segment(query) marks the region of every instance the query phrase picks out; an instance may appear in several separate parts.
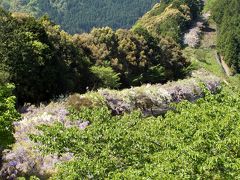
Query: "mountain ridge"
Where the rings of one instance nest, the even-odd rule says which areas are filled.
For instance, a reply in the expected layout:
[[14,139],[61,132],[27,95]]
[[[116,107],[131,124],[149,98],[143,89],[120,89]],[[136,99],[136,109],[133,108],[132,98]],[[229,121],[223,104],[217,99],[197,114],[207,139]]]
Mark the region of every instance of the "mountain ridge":
[[28,0],[24,1],[16,0],[12,1],[6,0],[0,0],[0,6],[4,7],[7,10],[14,11],[27,12],[32,14],[37,17],[39,17],[47,13],[54,22],[61,25],[63,29],[72,34],[77,33],[88,32],[94,27],[101,27],[108,26],[114,29],[123,28],[130,28],[140,16],[141,16],[155,4],[160,0],[125,0],[121,1],[117,0],[106,0],[98,1],[94,0],[86,1],[80,0],[82,1],[73,0],[69,1],[63,0],[52,1],[54,0],[47,1],[37,0]]

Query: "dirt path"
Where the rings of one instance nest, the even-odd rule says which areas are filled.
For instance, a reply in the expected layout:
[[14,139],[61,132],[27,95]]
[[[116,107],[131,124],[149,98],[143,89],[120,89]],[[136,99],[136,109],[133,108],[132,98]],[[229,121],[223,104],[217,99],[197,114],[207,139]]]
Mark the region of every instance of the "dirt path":
[[[183,40],[184,44],[189,46],[190,47],[195,48],[199,46],[201,42],[201,37],[206,24],[210,16],[210,14],[208,11],[207,13],[203,13],[200,17],[195,20],[195,22],[193,22],[191,28],[184,34],[184,38]],[[205,2],[205,0],[201,0],[203,1],[204,4]]]
[[204,21],[205,21],[201,16],[200,18],[195,21],[197,22],[194,22],[191,28],[184,34],[184,38],[183,40],[184,44],[190,47],[195,48],[199,46],[200,45],[202,30],[204,27]]
[[213,50],[215,55],[215,59],[224,72],[227,76],[231,76],[233,75],[232,71],[217,51],[216,49],[217,33],[216,29],[217,29],[216,25],[215,24],[210,22],[209,18],[211,15],[208,11],[207,13],[203,13],[201,17],[196,20],[197,21],[193,23],[193,25],[189,30],[184,36],[184,44],[190,47],[195,48],[199,47],[202,48],[207,49],[211,49]]
[[203,32],[203,36],[201,44],[202,49],[203,48],[209,48],[214,50],[215,58],[217,62],[221,67],[224,72],[227,76],[232,76],[233,74],[231,69],[224,60],[224,58],[217,52],[216,48],[216,44],[217,38],[216,40],[217,35],[216,28],[217,28],[215,24],[209,23],[208,22],[208,26],[206,26]]
[[226,75],[229,76],[233,76],[234,74],[230,68],[227,64],[223,59],[224,58],[220,56],[221,63],[222,67],[223,68]]

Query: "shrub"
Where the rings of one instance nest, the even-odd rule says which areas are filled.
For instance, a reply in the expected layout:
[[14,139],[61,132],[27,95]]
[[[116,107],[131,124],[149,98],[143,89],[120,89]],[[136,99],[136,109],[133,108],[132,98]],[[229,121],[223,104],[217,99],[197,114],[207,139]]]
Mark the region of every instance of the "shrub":
[[208,94],[202,99],[196,101],[195,103],[183,102],[175,106],[175,111],[170,111],[163,117],[153,117],[145,118],[139,112],[135,112],[121,116],[112,116],[110,112],[105,108],[87,109],[82,109],[79,113],[78,118],[90,121],[92,123],[84,130],[73,127],[71,128],[64,128],[61,124],[56,124],[52,126],[44,126],[40,127],[43,133],[38,136],[33,136],[34,140],[43,145],[39,147],[42,152],[47,153],[57,153],[60,157],[62,153],[70,152],[74,153],[75,159],[59,166],[57,174],[53,174],[52,179],[82,179],[86,178],[101,179],[107,178],[112,179],[127,179],[132,178],[143,179],[147,178],[156,179],[172,178],[177,179],[232,179],[239,178],[239,167],[240,163],[239,150],[239,129],[240,121],[239,117],[240,99],[239,94],[224,88],[222,92],[216,95]]
[[120,85],[119,81],[120,83],[119,73],[114,72],[112,68],[111,67],[97,66],[92,66],[90,69],[92,74],[94,75],[93,82],[94,85],[92,86],[96,89],[97,89],[101,87],[104,88],[118,88]]
[[13,85],[8,84],[6,85],[0,85],[0,150],[7,147],[14,142],[13,131],[14,131],[13,122],[18,120],[20,116],[19,115],[15,108],[15,98],[16,97],[12,96],[12,91],[14,87]]
[[1,70],[0,71],[0,84],[2,84],[7,83],[7,82],[9,78],[9,73],[5,71]]
[[83,95],[78,94],[74,94],[68,97],[67,103],[68,107],[69,107],[76,110],[80,110],[80,109],[85,107],[90,108],[100,107],[105,106],[105,102],[103,97],[98,92],[94,92],[90,91],[91,92],[86,93]]

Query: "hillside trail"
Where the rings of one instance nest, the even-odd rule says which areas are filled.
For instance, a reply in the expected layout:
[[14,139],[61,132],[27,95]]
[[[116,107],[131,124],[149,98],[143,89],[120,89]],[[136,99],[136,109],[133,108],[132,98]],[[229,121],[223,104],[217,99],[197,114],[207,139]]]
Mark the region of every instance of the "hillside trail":
[[192,48],[196,48],[211,49],[213,50],[216,62],[217,62],[223,71],[226,76],[232,76],[233,74],[231,69],[224,60],[224,58],[218,53],[216,49],[217,35],[217,28],[215,23],[210,22],[211,13],[209,12],[204,12],[193,24],[191,28],[185,33],[184,38],[184,44]]
[[211,15],[209,12],[208,13],[204,13],[203,16],[205,16],[207,22],[203,30],[203,33],[201,45],[202,48],[209,48],[214,50],[215,58],[215,59],[219,65],[220,65],[223,70],[226,76],[227,74],[228,78],[229,76],[233,76],[232,70],[231,69],[224,60],[224,57],[220,55],[216,48],[217,36],[217,28],[215,24],[209,22],[209,18]]
[[203,15],[198,18],[193,22],[191,27],[190,28],[184,35],[184,44],[192,48],[196,48],[196,47],[200,46],[201,40],[201,36],[203,32],[205,25],[210,15],[211,14],[205,13]]

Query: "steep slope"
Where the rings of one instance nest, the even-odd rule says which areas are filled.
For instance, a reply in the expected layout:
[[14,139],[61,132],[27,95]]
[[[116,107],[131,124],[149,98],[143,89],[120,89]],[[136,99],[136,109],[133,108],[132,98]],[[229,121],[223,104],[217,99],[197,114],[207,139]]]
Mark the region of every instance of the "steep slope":
[[[202,15],[198,18],[190,29],[190,30],[185,33],[185,43],[189,45],[183,51],[187,59],[192,63],[195,68],[203,68],[213,73],[219,77],[221,77],[226,84],[239,88],[239,76],[238,72],[239,68],[239,55],[240,51],[239,46],[239,23],[238,19],[240,14],[238,11],[240,3],[235,0],[228,0],[230,1],[223,0],[219,1],[213,0],[209,0],[205,2],[205,6]],[[200,24],[200,27],[197,26]]]
[[156,3],[160,0],[103,0],[100,1],[96,0],[70,0],[72,1],[64,0],[23,0],[25,1],[17,0],[0,0],[0,5],[6,9],[12,11],[30,12],[31,13],[38,17],[48,13],[52,20],[56,23],[61,25],[63,29],[71,33],[77,33],[85,31],[89,31],[92,27],[96,27],[109,26],[115,29],[120,28],[128,28],[132,26],[137,19],[141,16]]
[[216,2],[215,2],[214,6],[211,9],[213,20],[216,22],[218,30],[217,43],[218,51],[222,54],[222,58],[231,69],[234,73],[240,73],[240,10],[239,12],[240,6],[240,2],[237,0],[221,0]]
[[[194,101],[202,97],[203,97],[203,90],[200,88],[199,83],[206,85],[210,92],[216,92],[220,86],[220,82],[218,78],[209,74],[204,71],[198,71],[193,73],[192,77],[188,79],[170,83],[163,85],[159,84],[155,85],[146,85],[139,87],[117,91],[107,89],[103,89],[96,92],[89,92],[83,95],[75,94],[65,100],[67,101],[52,103],[47,106],[42,106],[38,108],[33,106],[29,107],[26,107],[22,120],[15,125],[16,131],[15,135],[16,141],[12,151],[6,153],[4,157],[5,162],[2,170],[0,174],[3,178],[17,176],[21,175],[26,176],[30,174],[38,176],[41,179],[48,179],[49,176],[55,176],[56,164],[66,163],[75,158],[77,158],[77,153],[72,153],[71,151],[64,153],[60,156],[49,154],[42,154],[34,147],[41,148],[41,145],[38,146],[28,134],[38,134],[42,131],[37,127],[41,125],[49,126],[53,126],[58,123],[70,129],[76,127],[82,130],[96,126],[92,115],[85,119],[70,120],[69,116],[74,110],[69,108],[74,106],[78,111],[81,109],[93,107],[98,110],[99,106],[109,110],[110,113],[105,112],[103,123],[107,121],[107,115],[113,114],[112,119],[116,115],[124,114],[140,109],[145,116],[149,116],[162,114],[171,109],[169,104],[175,102],[180,102],[184,100]],[[94,116],[98,118],[99,112],[90,109]],[[86,176],[85,174],[77,173],[81,177]],[[111,129],[113,122],[112,120],[109,124]],[[15,163],[12,167],[8,166],[13,162]],[[55,178],[58,179],[68,179],[64,176],[63,178]],[[56,139],[60,137],[62,135],[56,135]],[[129,123],[133,117],[129,117]],[[68,178],[71,179],[82,179],[80,178]],[[107,176],[107,172],[105,174],[100,176]],[[117,171],[118,167],[112,170]],[[115,117],[119,118],[122,116],[117,116]],[[23,130],[27,128],[27,132]],[[48,134],[47,137],[52,135]],[[85,149],[85,144],[83,146]]]
[[141,18],[137,21],[137,23],[133,26],[133,30],[135,31],[139,31],[140,29],[144,29],[151,33],[153,36],[158,37],[160,36],[169,37],[176,41],[176,42],[181,43],[183,33],[190,25],[193,19],[194,19],[198,16],[201,11],[203,5],[203,1],[201,0],[164,0],[159,3],[158,3],[148,12]]
[[[193,18],[194,14],[190,5],[198,0],[162,0],[162,2],[184,2],[189,4],[190,20],[196,19],[196,23],[186,27],[185,42],[188,47],[182,49],[185,55],[195,66],[198,71],[192,71],[190,78],[163,84],[150,84],[119,90],[100,89],[96,91],[90,91],[84,94],[75,94],[52,103],[38,107],[27,105],[21,108],[22,120],[13,123],[15,129],[14,136],[16,141],[10,150],[3,151],[2,156],[0,147],[0,179],[49,179],[53,180],[86,179],[240,179],[240,130],[240,93],[238,89],[230,88],[222,84],[220,79],[226,80],[228,85],[240,84],[236,76],[228,78],[222,68],[221,60],[217,61],[216,54],[217,35],[216,24],[210,19],[200,23],[198,19]],[[53,52],[57,55],[56,59],[49,57],[50,61],[61,61],[60,65],[71,65],[65,72],[60,69],[56,70],[62,74],[75,71],[81,77],[82,70],[90,67],[80,64],[80,68],[76,67],[76,62],[81,62],[84,54],[99,73],[106,74],[102,68],[108,68],[113,67],[127,77],[131,74],[137,72],[136,76],[141,78],[141,73],[151,69],[152,73],[146,76],[148,81],[153,77],[159,81],[162,77],[162,65],[172,71],[174,64],[186,62],[178,45],[161,37],[164,36],[174,38],[169,36],[182,21],[172,21],[171,16],[178,17],[180,10],[169,3],[163,14],[170,15],[162,21],[158,21],[162,15],[145,16],[139,21],[142,26],[131,31],[120,29],[115,31],[110,28],[94,28],[91,32],[72,36],[62,31],[46,19],[38,21],[30,17],[11,17],[0,11],[0,61],[5,58],[7,62],[12,61],[12,65],[17,65],[17,77],[29,69],[18,68],[20,64],[26,67],[34,61],[39,62],[32,71],[37,74],[38,66],[50,69],[55,69],[57,65],[50,66],[42,60],[46,58],[47,52]],[[6,100],[13,105],[9,105],[2,100],[0,90],[0,107],[6,104],[8,108],[0,108],[0,121],[6,119],[1,117],[1,109],[8,116],[13,108],[14,100]],[[153,29],[146,28],[149,22],[157,26],[161,26],[161,22],[169,27],[173,26],[168,35],[168,28],[155,34]],[[37,76],[29,85],[35,84],[43,77]],[[84,76],[88,84],[92,76]],[[48,84],[48,82],[42,82],[37,88]],[[48,71],[43,71],[44,75],[50,78]],[[179,37],[183,37],[184,32],[180,29]],[[14,43],[21,47],[9,46],[5,46]],[[10,38],[17,32],[15,39]],[[10,58],[1,56],[10,54]],[[166,74],[166,78],[170,76],[168,70]],[[154,61],[160,65],[155,67],[151,65],[156,65]],[[22,55],[23,63],[19,60]],[[184,8],[182,3],[179,7]],[[60,77],[54,75],[61,81]],[[49,48],[49,51],[42,51]],[[77,80],[72,83],[77,84]]]
[[5,82],[10,82],[16,85],[15,93],[21,103],[29,102],[34,103],[48,100],[61,94],[66,94],[76,92],[85,92],[86,88],[91,89],[96,89],[101,87],[116,88],[118,87],[123,88],[140,85],[144,83],[161,83],[185,77],[189,64],[182,55],[181,50],[176,44],[164,39],[155,39],[151,36],[146,37],[127,30],[120,29],[115,31],[108,27],[104,28],[95,28],[89,33],[71,36],[52,23],[46,18],[42,18],[38,20],[25,14],[19,13],[8,14],[0,9],[0,71],[7,76],[0,76],[0,81]]

